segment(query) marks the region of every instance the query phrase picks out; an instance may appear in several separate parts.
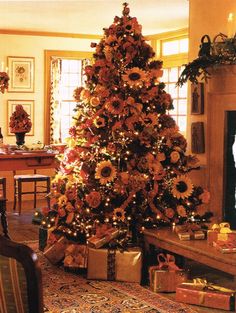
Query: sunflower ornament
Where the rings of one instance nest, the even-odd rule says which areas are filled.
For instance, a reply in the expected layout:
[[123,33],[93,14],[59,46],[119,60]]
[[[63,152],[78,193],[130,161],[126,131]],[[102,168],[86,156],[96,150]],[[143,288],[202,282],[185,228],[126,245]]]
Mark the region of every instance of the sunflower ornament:
[[177,198],[178,199],[183,199],[188,197],[192,194],[193,190],[193,185],[190,179],[185,175],[179,175],[173,179],[172,192],[173,196]]
[[97,166],[95,172],[95,178],[99,180],[102,185],[104,185],[110,182],[114,181],[115,178],[117,174],[117,170],[116,169],[109,160],[107,161],[103,161],[97,164]]
[[135,67],[126,71],[126,73],[122,75],[122,78],[124,82],[125,83],[132,88],[142,87],[146,79],[146,74],[144,71],[137,67]]

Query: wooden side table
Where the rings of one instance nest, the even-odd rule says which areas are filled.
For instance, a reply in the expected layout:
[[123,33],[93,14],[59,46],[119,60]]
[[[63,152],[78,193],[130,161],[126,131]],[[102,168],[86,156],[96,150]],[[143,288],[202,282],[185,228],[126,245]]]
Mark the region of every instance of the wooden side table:
[[177,254],[186,258],[191,259],[208,266],[232,275],[236,283],[236,253],[224,254],[218,251],[213,247],[207,244],[207,240],[195,240],[183,241],[179,240],[178,235],[169,228],[164,228],[162,229],[148,229],[144,230],[144,238],[146,250],[149,250],[149,245],[153,245],[157,247]]

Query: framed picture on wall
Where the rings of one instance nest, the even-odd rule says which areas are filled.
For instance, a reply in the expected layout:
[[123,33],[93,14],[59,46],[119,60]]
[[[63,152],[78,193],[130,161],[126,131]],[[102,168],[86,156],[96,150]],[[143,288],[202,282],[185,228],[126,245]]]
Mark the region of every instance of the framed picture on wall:
[[205,153],[205,147],[204,128],[204,123],[202,122],[193,122],[191,125],[191,147],[192,153],[200,154],[201,153]]
[[9,76],[10,78],[9,83],[8,92],[23,92],[25,93],[30,92],[34,92],[34,74],[35,70],[34,59],[33,57],[21,57],[9,56],[8,59],[8,64]]
[[8,100],[7,115],[7,119],[8,135],[10,136],[14,136],[14,133],[11,133],[10,130],[9,124],[11,115],[15,110],[17,105],[22,105],[25,111],[29,114],[32,124],[31,131],[25,134],[28,135],[33,136],[34,134],[34,100]]
[[191,114],[203,114],[204,112],[204,85],[203,83],[199,83],[197,84],[191,84]]

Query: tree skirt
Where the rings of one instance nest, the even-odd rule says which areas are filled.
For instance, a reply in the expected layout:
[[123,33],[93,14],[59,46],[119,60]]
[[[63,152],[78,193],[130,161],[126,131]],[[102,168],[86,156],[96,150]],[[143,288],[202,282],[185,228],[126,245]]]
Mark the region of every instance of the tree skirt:
[[43,280],[43,285],[45,312],[56,313],[142,313],[197,313],[188,306],[172,301],[158,294],[152,292],[136,283],[126,283],[105,281],[87,280],[83,274],[75,274],[66,272],[62,267],[55,266],[50,263],[37,248],[37,244],[29,244],[37,253],[42,268]]

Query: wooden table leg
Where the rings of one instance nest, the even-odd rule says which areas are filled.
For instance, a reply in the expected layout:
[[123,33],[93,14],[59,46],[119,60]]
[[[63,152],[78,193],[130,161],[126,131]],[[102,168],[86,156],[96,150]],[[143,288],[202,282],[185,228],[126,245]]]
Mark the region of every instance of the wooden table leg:
[[8,234],[8,225],[6,215],[6,199],[1,199],[0,202],[0,206],[1,222],[2,226],[4,235],[6,236],[4,237],[10,238]]

